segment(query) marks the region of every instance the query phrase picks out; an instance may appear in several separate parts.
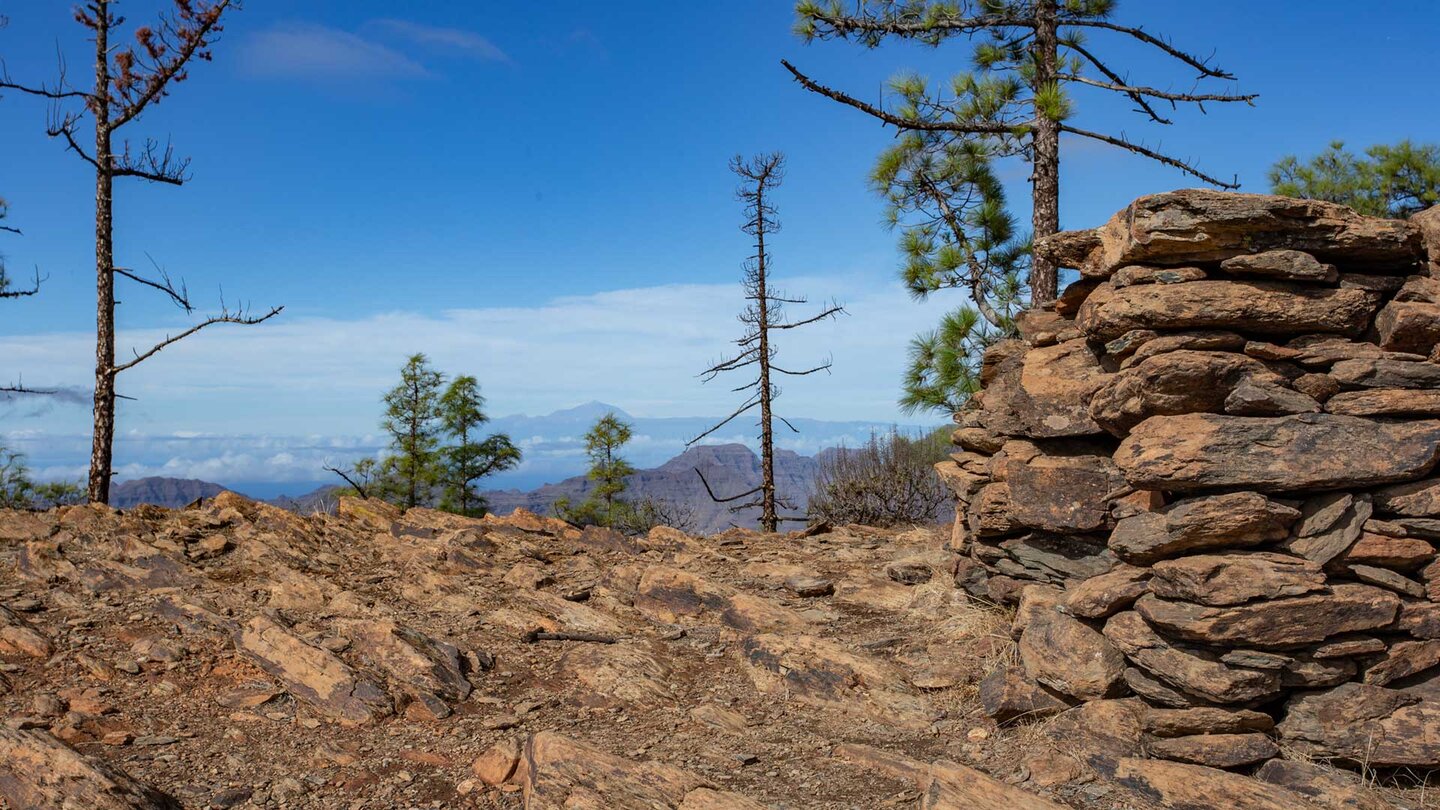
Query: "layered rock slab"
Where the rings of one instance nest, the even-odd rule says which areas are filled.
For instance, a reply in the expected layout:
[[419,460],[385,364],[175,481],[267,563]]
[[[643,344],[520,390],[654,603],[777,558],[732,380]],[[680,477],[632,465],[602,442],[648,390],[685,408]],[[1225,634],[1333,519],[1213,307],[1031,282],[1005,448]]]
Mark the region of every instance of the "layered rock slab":
[[1440,421],[1380,422],[1354,417],[1325,414],[1308,414],[1280,417],[1244,417],[1203,414],[1152,417],[1136,427],[1121,443],[1113,459],[1130,484],[1140,488],[1187,492],[1224,488],[1254,489],[1263,492],[1287,492],[1373,486],[1416,479],[1430,472],[1440,455]]

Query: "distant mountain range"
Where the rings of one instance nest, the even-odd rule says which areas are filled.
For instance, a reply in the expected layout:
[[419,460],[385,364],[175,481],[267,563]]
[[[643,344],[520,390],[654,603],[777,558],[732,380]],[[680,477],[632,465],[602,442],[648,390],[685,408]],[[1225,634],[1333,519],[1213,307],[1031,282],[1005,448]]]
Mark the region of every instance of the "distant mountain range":
[[[706,492],[697,468],[720,499],[751,490],[760,483],[761,466],[759,456],[742,444],[695,446],[656,468],[639,470],[628,482],[626,497],[636,499],[648,498],[676,506],[692,520],[690,529],[703,533],[719,532],[733,525],[754,526],[760,517],[758,508],[731,513],[728,504],[715,503]],[[118,483],[112,489],[111,505],[128,509],[143,503],[180,508],[200,498],[212,497],[228,488],[201,480],[152,477]],[[584,501],[594,484],[581,474],[528,491],[515,489],[483,491],[492,511],[502,515],[521,507],[543,514],[551,514],[555,500],[564,496],[575,502]],[[819,465],[818,459],[779,449],[776,454],[776,480],[779,496],[796,507],[781,513],[803,516]],[[337,487],[327,486],[303,495],[272,498],[269,503],[304,513],[332,509]]]
[[[732,525],[751,527],[758,522],[760,511],[754,508],[732,513],[728,504],[713,502],[696,470],[700,471],[717,497],[726,498],[754,489],[761,481],[761,463],[758,455],[742,444],[695,446],[655,468],[640,470],[629,479],[625,497],[637,500],[648,498],[677,506],[691,513],[693,531],[704,533],[720,532]],[[529,491],[509,490],[483,492],[493,512],[504,515],[519,507],[543,514],[549,514],[556,499],[564,497],[574,502],[582,501],[593,488],[593,482],[581,475]],[[790,451],[777,450],[775,462],[776,488],[779,496],[794,505],[794,510],[781,510],[783,514],[804,515],[819,465],[817,458],[802,456]],[[736,503],[748,502],[752,498],[744,498]]]

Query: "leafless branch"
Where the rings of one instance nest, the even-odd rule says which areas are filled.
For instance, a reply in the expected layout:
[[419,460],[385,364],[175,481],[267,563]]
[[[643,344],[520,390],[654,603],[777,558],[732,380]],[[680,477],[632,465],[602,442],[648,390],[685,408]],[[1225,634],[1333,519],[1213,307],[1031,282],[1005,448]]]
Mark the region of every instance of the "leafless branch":
[[170,297],[174,303],[188,314],[193,313],[193,307],[188,297],[188,290],[182,278],[178,290],[170,275],[147,253],[146,255],[159,276],[159,282],[142,277],[125,268],[114,267],[113,271],[127,278],[160,291]]
[[1192,164],[1180,159],[1169,156],[1139,144],[1126,140],[1122,137],[1115,137],[1077,128],[1061,122],[1060,127],[1061,131],[1089,138],[1113,145],[1147,157],[1181,171],[1220,188],[1230,190],[1239,188],[1238,179],[1227,183],[1204,173]]
[[686,447],[691,446],[707,436],[712,434],[728,423],[744,413],[760,404],[760,400],[757,395],[726,418],[686,443]]
[[131,153],[128,141],[115,161],[114,177],[134,177],[150,181],[180,186],[188,180],[189,159],[175,160],[172,144],[167,143],[163,150],[159,150],[156,141],[147,139],[142,154],[136,156]]
[[906,130],[952,132],[968,134],[1012,134],[1019,125],[1011,125],[995,122],[972,121],[968,122],[939,122],[897,116],[842,92],[821,85],[802,73],[786,60],[780,60],[782,64],[802,86],[809,90],[865,112],[887,124]]
[[354,479],[348,474],[340,469],[329,465],[323,465],[323,469],[333,473],[340,477],[359,494],[362,499],[369,500],[369,495],[366,487]]
[[32,284],[29,289],[19,290],[12,290],[4,287],[0,287],[0,299],[17,298],[33,296],[38,292],[43,282],[48,277],[42,277],[37,268],[33,277]]
[[771,323],[768,328],[775,329],[792,329],[807,325],[827,318],[834,317],[845,312],[844,308],[838,304],[833,303],[829,308],[814,316],[797,322],[779,323]]
[[1153,46],[1174,58],[1198,70],[1202,76],[1231,80],[1235,79],[1235,75],[1211,66],[1208,59],[1199,57],[1180,50],[1166,40],[1152,35],[1140,28],[1120,25],[1103,20],[1070,18],[1063,21],[1062,25],[1069,26],[1097,28],[1126,34],[1140,41]]
[[[165,94],[171,81],[183,81],[186,76],[185,69],[192,57],[208,58],[207,48],[213,35],[219,31],[221,16],[232,4],[232,0],[220,0],[211,6],[198,12],[194,20],[195,29],[180,27],[178,48],[167,58],[154,57],[148,68],[144,89],[137,95],[128,97],[124,106],[111,122],[111,129],[118,129],[141,114],[147,106]],[[173,27],[168,23],[158,33],[162,38]]]
[[997,15],[982,15],[974,17],[956,17],[945,19],[904,20],[893,17],[868,16],[864,17],[835,16],[821,13],[810,15],[814,21],[827,25],[843,38],[852,34],[886,34],[902,36],[918,36],[933,35],[940,31],[946,34],[971,33],[991,28],[1010,27],[1035,27],[1035,20]]
[[728,498],[721,498],[716,496],[704,475],[698,468],[694,468],[709,496],[715,503],[730,503],[740,499],[757,493],[763,491],[763,486],[758,486],[750,490]]
[[224,310],[221,315],[212,316],[197,324],[173,336],[169,336],[142,353],[134,351],[134,359],[111,368],[111,374],[116,374],[132,368],[165,348],[211,325],[222,323],[228,323],[242,325],[253,325],[261,323],[283,312],[283,306],[273,308],[263,315],[253,317],[240,313],[230,313]]

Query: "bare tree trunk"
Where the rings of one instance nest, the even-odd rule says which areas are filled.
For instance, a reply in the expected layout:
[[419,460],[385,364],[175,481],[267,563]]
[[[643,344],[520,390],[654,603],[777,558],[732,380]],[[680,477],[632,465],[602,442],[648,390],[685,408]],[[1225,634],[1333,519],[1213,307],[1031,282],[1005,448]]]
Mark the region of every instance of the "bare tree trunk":
[[[762,475],[761,492],[761,524],[764,531],[772,533],[778,531],[778,518],[774,474],[771,377],[769,337],[769,317],[763,218],[757,233],[757,298],[759,318],[758,343]],[[760,211],[764,211],[764,189],[762,185],[758,190],[757,205]]]
[[[1059,152],[1060,122],[1050,117],[1037,105],[1035,128],[1032,137],[1033,161],[1033,235],[1036,239],[1059,232]],[[1034,91],[1036,95],[1056,84],[1058,43],[1055,0],[1041,0],[1036,6],[1035,65]],[[1058,267],[1052,262],[1035,255],[1032,260],[1029,284],[1031,289],[1031,306],[1036,307],[1055,300],[1058,295]]]
[[91,106],[95,117],[96,165],[96,233],[95,242],[97,295],[96,364],[93,406],[93,442],[88,484],[88,497],[91,503],[108,503],[112,470],[115,420],[115,306],[113,260],[113,160],[110,129],[108,27],[110,22],[106,0],[99,0],[95,35],[96,51],[95,84],[96,103]]

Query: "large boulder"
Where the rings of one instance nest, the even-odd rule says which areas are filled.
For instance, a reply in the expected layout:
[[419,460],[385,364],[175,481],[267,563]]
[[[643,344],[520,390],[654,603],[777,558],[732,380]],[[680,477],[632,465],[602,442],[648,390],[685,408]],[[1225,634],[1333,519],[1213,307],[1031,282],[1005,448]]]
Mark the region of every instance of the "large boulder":
[[1323,287],[1299,288],[1279,282],[1212,280],[1202,280],[1184,283],[1116,288],[1109,283],[1098,286],[1080,307],[1075,323],[1092,340],[1111,341],[1135,329],[1222,329],[1270,335],[1297,335],[1316,332],[1358,335],[1366,329],[1379,304],[1379,294],[1367,290]]
[[1372,630],[1389,625],[1397,616],[1400,604],[1398,597],[1389,591],[1360,584],[1334,584],[1328,593],[1259,601],[1236,606],[1214,607],[1161,599],[1150,593],[1136,601],[1136,610],[1152,625],[1169,636],[1195,642],[1220,646],[1250,646],[1264,648],[1283,648],[1318,642],[1339,634]]
[[[1413,272],[1421,258],[1421,236],[1418,227],[1403,221],[1365,217],[1345,206],[1323,201],[1197,189],[1188,189],[1140,197],[1098,229],[1081,269],[1091,275],[1106,275],[1123,265],[1139,263],[1177,264],[1218,260],[1276,249],[1304,251],[1325,262],[1391,274]],[[1080,251],[1081,240],[1071,240],[1072,254]]]
[[1269,493],[1372,486],[1420,478],[1431,470],[1440,456],[1440,421],[1380,422],[1354,417],[1325,414],[1304,414],[1280,417],[1244,417],[1204,414],[1153,417],[1140,424],[1122,441],[1114,459],[1128,481],[1138,488],[1186,492],[1215,488],[1253,489]]
[[1423,701],[1420,697],[1378,686],[1356,683],[1346,683],[1328,691],[1300,694],[1288,700],[1284,719],[1277,726],[1280,738],[1301,752],[1316,757],[1330,757],[1371,767],[1405,767],[1434,768],[1440,765],[1440,703]]
[[1104,432],[1089,416],[1088,401],[1110,376],[1101,366],[1095,350],[1083,339],[1074,339],[1056,345],[1031,349],[1021,355],[1008,355],[998,361],[993,378],[983,393],[983,426],[998,434],[1039,438],[1047,438],[1099,434]]

